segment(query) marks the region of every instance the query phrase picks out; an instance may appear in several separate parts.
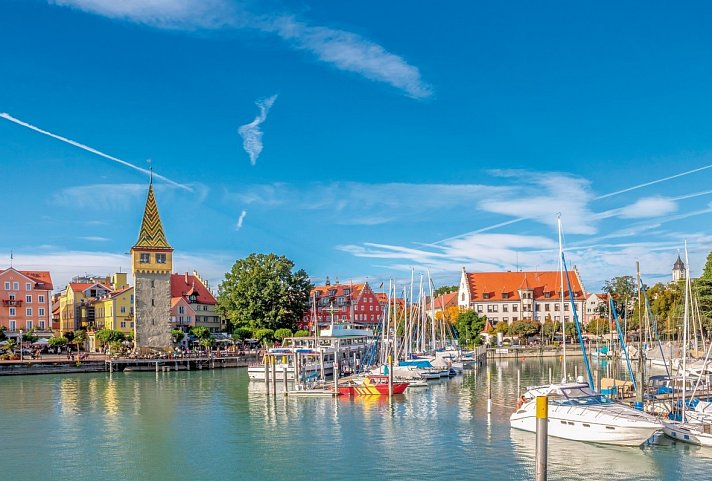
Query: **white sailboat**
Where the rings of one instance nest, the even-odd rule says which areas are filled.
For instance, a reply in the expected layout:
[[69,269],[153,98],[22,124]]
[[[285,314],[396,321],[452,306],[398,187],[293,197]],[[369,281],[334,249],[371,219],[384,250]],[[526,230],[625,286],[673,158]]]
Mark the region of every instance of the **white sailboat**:
[[[712,417],[709,413],[710,403],[699,401],[693,410],[688,410],[689,403],[694,395],[687,399],[687,378],[688,374],[687,363],[688,339],[690,312],[691,287],[689,269],[689,261],[687,253],[687,249],[685,245],[686,276],[685,283],[685,298],[683,324],[683,336],[681,370],[683,378],[682,389],[680,420],[663,420],[663,430],[666,435],[672,438],[686,443],[709,447],[712,447]],[[705,359],[706,363],[709,354],[709,350]]]
[[[548,435],[572,440],[610,444],[635,446],[643,444],[657,431],[661,429],[661,425],[657,418],[624,404],[616,402],[592,390],[581,378],[573,383],[567,382],[566,365],[564,361],[562,382],[541,386],[529,387],[523,397],[523,402],[510,417],[511,428],[532,432],[536,432],[536,396],[548,396]],[[563,303],[563,279],[565,271],[561,233],[561,222],[558,218],[561,285],[560,295]],[[575,304],[572,301],[573,315],[577,319]]]

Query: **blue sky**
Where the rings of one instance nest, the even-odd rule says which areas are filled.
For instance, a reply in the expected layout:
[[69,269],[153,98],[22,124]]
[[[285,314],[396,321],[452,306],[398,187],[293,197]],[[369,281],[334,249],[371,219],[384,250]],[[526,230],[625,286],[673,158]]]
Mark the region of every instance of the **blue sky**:
[[236,259],[254,252],[273,252],[290,257],[319,283],[325,277],[371,281],[409,278],[409,270],[430,268],[438,284],[457,280],[459,270],[554,269],[557,261],[556,214],[561,211],[569,262],[577,266],[589,291],[597,290],[608,277],[633,273],[638,259],[647,282],[667,279],[677,253],[687,239],[693,275],[698,275],[712,244],[710,232],[712,157],[710,81],[712,77],[710,9],[706,4],[658,5],[647,2],[490,2],[362,1],[357,3],[217,0],[6,0],[0,4],[0,110],[10,117],[0,118],[0,172],[6,200],[5,221],[0,233],[1,266],[6,266],[12,249],[17,268],[50,269],[58,285],[74,274],[103,273],[129,268],[127,252],[136,239],[148,180],[144,172],[32,130],[7,118],[19,120],[146,170],[150,158],[157,174],[157,199],[169,240],[176,250],[176,271],[196,270],[216,284]]

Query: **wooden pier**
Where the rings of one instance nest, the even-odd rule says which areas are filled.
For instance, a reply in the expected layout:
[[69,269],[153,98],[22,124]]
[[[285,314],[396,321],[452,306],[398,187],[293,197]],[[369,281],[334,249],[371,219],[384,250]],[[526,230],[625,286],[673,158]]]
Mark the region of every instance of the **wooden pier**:
[[175,358],[145,359],[119,358],[115,359],[107,359],[105,362],[107,371],[111,372],[152,371],[158,372],[175,371],[182,371],[228,368],[247,367],[254,356],[210,356]]

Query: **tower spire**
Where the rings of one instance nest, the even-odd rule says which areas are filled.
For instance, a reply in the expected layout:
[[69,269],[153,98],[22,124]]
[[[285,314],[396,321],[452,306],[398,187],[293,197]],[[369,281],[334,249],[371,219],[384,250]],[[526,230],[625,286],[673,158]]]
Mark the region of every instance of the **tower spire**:
[[147,248],[153,248],[172,249],[166,239],[161,220],[155,199],[152,184],[149,184],[149,188],[143,217],[138,239],[134,247]]

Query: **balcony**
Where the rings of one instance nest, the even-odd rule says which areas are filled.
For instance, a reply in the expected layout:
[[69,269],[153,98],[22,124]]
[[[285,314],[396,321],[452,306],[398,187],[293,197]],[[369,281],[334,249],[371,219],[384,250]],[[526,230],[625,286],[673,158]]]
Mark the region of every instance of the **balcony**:
[[3,306],[6,307],[22,307],[23,302],[22,300],[6,299],[7,300],[2,300]]

